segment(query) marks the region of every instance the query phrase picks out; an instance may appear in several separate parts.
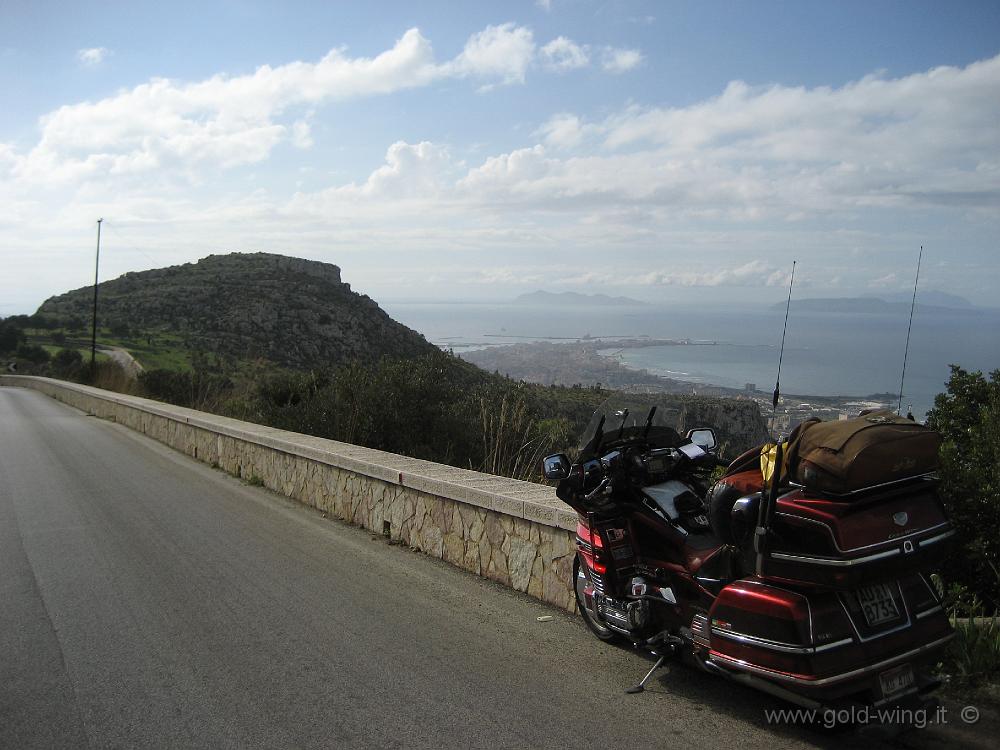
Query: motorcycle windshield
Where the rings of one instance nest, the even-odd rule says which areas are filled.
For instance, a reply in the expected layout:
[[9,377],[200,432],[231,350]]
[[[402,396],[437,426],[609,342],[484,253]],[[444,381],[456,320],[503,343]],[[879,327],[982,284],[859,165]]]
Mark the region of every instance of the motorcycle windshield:
[[659,401],[656,394],[626,394],[618,393],[609,398],[596,410],[581,437],[577,461],[584,461],[596,458],[610,450],[630,442],[644,442],[651,448],[677,447],[685,442],[673,426],[677,422],[678,410],[674,407],[668,407]]

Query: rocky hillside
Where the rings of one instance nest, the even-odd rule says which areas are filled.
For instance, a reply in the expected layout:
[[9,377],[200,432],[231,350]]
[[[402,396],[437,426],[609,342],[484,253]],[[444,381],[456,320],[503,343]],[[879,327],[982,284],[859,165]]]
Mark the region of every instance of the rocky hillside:
[[[406,357],[428,353],[436,348],[416,332],[391,319],[371,298],[353,292],[336,265],[265,253],[212,255],[195,263],[129,274],[99,285],[99,320],[101,327],[127,327],[134,333],[170,332],[182,337],[188,348],[230,356],[242,360],[262,358],[282,366],[301,369],[342,364],[352,360],[374,361],[383,356]],[[46,300],[37,313],[57,319],[89,319],[93,287],[85,287]]]

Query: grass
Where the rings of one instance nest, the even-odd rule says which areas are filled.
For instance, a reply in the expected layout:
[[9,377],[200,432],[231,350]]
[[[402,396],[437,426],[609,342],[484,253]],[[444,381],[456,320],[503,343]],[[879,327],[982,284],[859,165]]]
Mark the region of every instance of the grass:
[[[164,369],[185,372],[189,372],[193,370],[190,354],[181,337],[175,334],[157,331],[148,335],[123,337],[113,335],[109,329],[99,327],[96,341],[99,346],[119,347],[127,351],[147,370]],[[90,336],[88,332],[74,331],[63,328],[48,329],[30,328],[24,330],[29,343],[40,345],[52,355],[65,348],[79,350],[85,361],[89,361],[90,351]],[[64,343],[60,344],[53,339],[61,333],[65,338]],[[107,357],[99,353],[98,360]]]
[[[59,345],[43,343],[33,339],[28,343],[38,344],[52,356],[64,349],[74,349],[79,352],[85,363],[89,363],[91,350],[89,344],[85,347],[79,345],[75,342],[67,341],[65,345]],[[107,361],[110,357],[98,350],[96,354],[96,361],[99,362]]]
[[952,686],[959,692],[1000,695],[1000,614],[995,612],[987,615],[978,595],[955,583],[951,589],[946,600],[950,618],[956,634],[948,646],[941,669],[948,677]]
[[949,666],[953,671],[952,678],[970,686],[977,686],[984,682],[996,681],[1000,676],[1000,617],[994,615],[990,617],[973,617],[952,620],[957,635],[952,641],[948,649]]

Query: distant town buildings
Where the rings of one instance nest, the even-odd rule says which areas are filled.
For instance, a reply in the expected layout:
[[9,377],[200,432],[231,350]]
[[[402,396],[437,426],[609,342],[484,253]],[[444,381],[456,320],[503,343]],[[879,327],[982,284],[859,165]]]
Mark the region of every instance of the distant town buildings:
[[[825,403],[806,403],[781,397],[776,411],[774,431],[785,436],[798,424],[807,419],[815,417],[824,420],[844,420],[858,416],[862,410],[892,409],[892,405],[888,402],[855,399],[840,401],[830,400]],[[770,397],[754,395],[753,399],[758,405],[762,413],[768,420],[772,410],[772,403]],[[750,384],[746,384],[748,393]]]

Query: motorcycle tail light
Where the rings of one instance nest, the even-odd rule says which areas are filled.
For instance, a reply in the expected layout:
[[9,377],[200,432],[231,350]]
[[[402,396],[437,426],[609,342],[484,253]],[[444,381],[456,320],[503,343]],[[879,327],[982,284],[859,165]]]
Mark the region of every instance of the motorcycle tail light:
[[601,549],[604,547],[600,534],[582,520],[577,524],[577,537],[582,540],[589,543],[592,549]]
[[581,549],[581,554],[586,564],[597,574],[602,575],[606,573],[607,569],[606,565],[597,561],[596,557],[591,553]]

